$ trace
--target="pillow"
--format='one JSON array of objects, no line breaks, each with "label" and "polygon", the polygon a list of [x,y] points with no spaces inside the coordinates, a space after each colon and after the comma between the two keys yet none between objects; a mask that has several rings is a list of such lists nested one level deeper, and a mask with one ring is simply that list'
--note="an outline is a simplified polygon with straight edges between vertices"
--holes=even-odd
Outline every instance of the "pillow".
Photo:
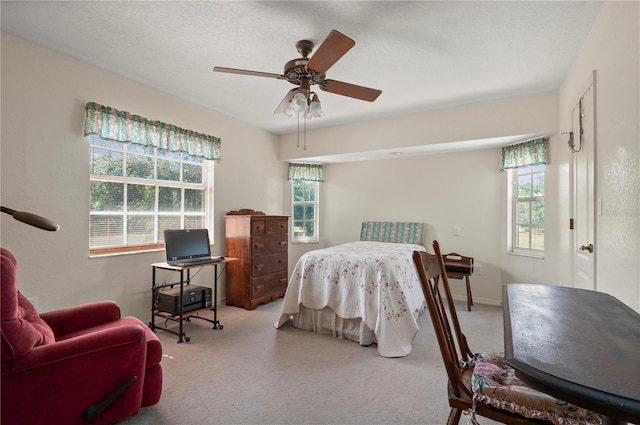
[{"label": "pillow", "polygon": [[417,244],[423,244],[424,223],[412,222],[362,222],[360,241],[371,241],[396,243]]},{"label": "pillow", "polygon": [[16,277],[17,269],[17,262],[15,258],[8,250],[0,248],[1,264],[0,276],[1,318],[1,361],[14,359],[24,356],[34,347],[55,342],[55,337],[50,327],[40,318],[36,309],[18,290]]}]

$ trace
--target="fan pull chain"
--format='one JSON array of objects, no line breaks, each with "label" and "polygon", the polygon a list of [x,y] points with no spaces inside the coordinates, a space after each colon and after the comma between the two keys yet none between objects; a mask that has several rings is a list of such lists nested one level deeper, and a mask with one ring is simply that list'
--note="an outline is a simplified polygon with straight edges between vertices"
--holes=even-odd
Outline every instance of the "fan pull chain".
[{"label": "fan pull chain", "polygon": [[302,150],[306,150],[307,149],[306,144],[306,113],[304,116],[304,149]]},{"label": "fan pull chain", "polygon": [[300,132],[300,120],[299,118],[300,116],[298,112],[297,117],[298,124],[297,139],[297,146],[295,147],[299,148]]}]

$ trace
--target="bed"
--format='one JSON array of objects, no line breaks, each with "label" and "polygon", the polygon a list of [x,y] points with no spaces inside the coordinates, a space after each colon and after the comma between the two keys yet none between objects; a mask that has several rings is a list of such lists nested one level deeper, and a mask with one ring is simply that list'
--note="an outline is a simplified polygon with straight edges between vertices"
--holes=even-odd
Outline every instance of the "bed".
[{"label": "bed", "polygon": [[386,357],[403,357],[411,352],[413,338],[418,330],[417,319],[425,307],[423,294],[412,258],[413,250],[423,250],[424,224],[409,222],[362,222],[360,241],[308,252],[299,259],[292,273],[284,298],[280,320],[274,325],[278,328],[291,321],[294,327],[356,341],[365,346],[376,343],[379,355]]}]

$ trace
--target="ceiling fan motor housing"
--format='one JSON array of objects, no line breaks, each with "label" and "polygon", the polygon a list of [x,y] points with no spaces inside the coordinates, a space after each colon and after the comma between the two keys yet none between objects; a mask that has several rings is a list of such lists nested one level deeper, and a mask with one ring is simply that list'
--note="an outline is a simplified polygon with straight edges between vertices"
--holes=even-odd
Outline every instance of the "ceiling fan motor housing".
[{"label": "ceiling fan motor housing", "polygon": [[308,58],[298,58],[287,62],[284,68],[284,75],[289,82],[295,85],[300,85],[303,77],[308,77],[310,85],[319,84],[325,79],[325,73],[316,73],[307,68]]},{"label": "ceiling fan motor housing", "polygon": [[308,55],[312,52],[314,46],[313,42],[306,40],[301,40],[296,43],[296,47],[298,51],[302,56],[301,58],[293,59],[286,63],[284,67],[284,75],[289,82],[295,85],[299,85],[303,82],[303,77],[307,77],[310,85],[323,83],[322,82],[325,78],[325,73],[317,73],[307,68],[307,64],[309,61]]}]

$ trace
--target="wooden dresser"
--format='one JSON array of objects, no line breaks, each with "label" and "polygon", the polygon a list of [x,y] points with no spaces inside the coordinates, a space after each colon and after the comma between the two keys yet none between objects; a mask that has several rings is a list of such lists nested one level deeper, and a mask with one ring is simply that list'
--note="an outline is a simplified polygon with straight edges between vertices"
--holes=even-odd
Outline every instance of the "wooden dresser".
[{"label": "wooden dresser", "polygon": [[285,294],[288,281],[288,216],[256,215],[226,215],[225,220],[226,244],[226,256],[240,259],[227,265],[226,288],[226,304],[241,307],[250,310],[255,309],[258,304],[269,302]]}]

